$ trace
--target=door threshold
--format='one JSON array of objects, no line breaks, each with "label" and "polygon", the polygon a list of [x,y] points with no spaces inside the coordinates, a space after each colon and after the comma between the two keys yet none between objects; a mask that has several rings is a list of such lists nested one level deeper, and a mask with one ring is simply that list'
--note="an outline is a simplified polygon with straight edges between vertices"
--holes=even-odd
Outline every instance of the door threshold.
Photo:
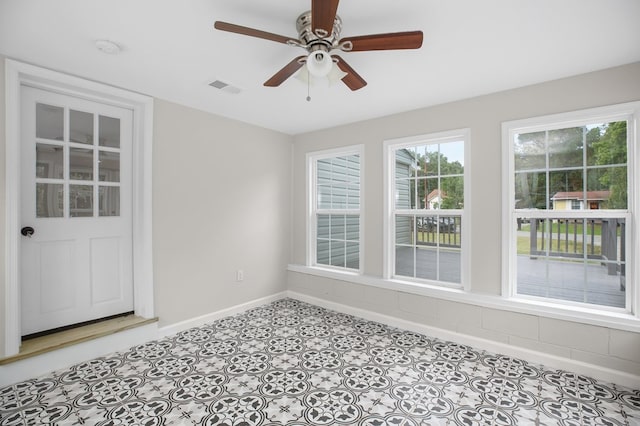
[{"label": "door threshold", "polygon": [[157,317],[148,319],[137,316],[133,315],[122,316],[74,328],[33,338],[23,341],[18,354],[0,359],[0,365],[4,365],[52,351],[102,337],[119,332],[153,323],[158,321]]}]

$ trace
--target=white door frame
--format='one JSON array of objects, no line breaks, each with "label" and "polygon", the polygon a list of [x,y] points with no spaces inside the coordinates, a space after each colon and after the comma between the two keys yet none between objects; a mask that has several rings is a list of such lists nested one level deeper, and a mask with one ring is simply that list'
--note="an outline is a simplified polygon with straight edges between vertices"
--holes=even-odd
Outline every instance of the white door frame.
[{"label": "white door frame", "polygon": [[153,98],[147,96],[12,60],[6,58],[5,73],[6,131],[6,171],[5,278],[4,299],[5,303],[4,334],[4,352],[0,357],[18,354],[21,340],[20,323],[20,264],[19,253],[21,217],[20,211],[20,87],[26,85],[130,109],[133,113],[133,146],[132,217],[134,308],[136,315],[146,318],[154,317],[153,292],[152,234],[152,158]]}]

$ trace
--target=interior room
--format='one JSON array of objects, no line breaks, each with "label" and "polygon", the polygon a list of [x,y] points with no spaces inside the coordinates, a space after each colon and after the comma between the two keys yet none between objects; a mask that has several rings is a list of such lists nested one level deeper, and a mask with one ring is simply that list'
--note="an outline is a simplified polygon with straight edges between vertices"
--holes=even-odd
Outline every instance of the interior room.
[{"label": "interior room", "polygon": [[509,1],[355,0],[79,1],[3,0],[0,9],[0,235],[0,424],[425,425],[539,424],[543,425],[640,424],[640,28],[640,3],[634,0]]}]

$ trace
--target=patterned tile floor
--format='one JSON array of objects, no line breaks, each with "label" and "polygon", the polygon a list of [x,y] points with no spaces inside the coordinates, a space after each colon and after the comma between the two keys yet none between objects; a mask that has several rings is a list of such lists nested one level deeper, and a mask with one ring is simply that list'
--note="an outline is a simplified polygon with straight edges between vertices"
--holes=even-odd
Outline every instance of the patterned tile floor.
[{"label": "patterned tile floor", "polygon": [[401,426],[428,425],[640,425],[640,390],[631,390],[568,372],[547,370],[542,366],[401,330],[289,299],[285,299],[202,327],[187,330],[172,337],[139,345],[127,351],[91,360],[41,378],[30,380],[0,389],[0,425],[64,424],[69,425],[187,425],[194,424],[236,426],[316,425]]}]

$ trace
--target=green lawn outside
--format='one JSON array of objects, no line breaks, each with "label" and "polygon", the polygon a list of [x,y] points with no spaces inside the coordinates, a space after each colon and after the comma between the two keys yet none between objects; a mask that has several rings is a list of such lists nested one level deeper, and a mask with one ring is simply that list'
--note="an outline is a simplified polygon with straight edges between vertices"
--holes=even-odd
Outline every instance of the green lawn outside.
[{"label": "green lawn outside", "polygon": [[[520,255],[526,255],[530,254],[530,238],[523,236],[517,236],[517,253]],[[569,253],[573,254],[575,247],[573,241],[568,241],[568,250],[565,250],[565,242],[561,240],[560,249],[558,251],[557,245],[557,241],[554,240],[552,248],[552,252],[559,253]],[[595,245],[593,254],[597,255],[601,254],[601,245]],[[591,254],[591,249],[592,245],[588,243],[587,246],[587,253]],[[578,243],[579,247],[578,253],[582,253],[581,243]],[[538,244],[538,249],[541,249],[539,242]]]},{"label": "green lawn outside", "polygon": [[[551,227],[552,225],[552,233],[557,234],[559,229],[561,234],[565,234],[568,228],[568,235],[573,235],[574,231],[579,235],[582,235],[584,226],[581,224],[576,225],[574,221],[568,224],[566,222],[560,223],[553,221]],[[601,236],[602,229],[602,225],[599,223],[595,223],[592,229],[592,225],[587,225],[586,231],[589,237],[593,231],[593,235]],[[527,222],[527,224],[522,224],[521,231],[530,231],[530,226]],[[621,229],[619,226],[617,230],[617,235],[620,236],[621,234]]]}]

